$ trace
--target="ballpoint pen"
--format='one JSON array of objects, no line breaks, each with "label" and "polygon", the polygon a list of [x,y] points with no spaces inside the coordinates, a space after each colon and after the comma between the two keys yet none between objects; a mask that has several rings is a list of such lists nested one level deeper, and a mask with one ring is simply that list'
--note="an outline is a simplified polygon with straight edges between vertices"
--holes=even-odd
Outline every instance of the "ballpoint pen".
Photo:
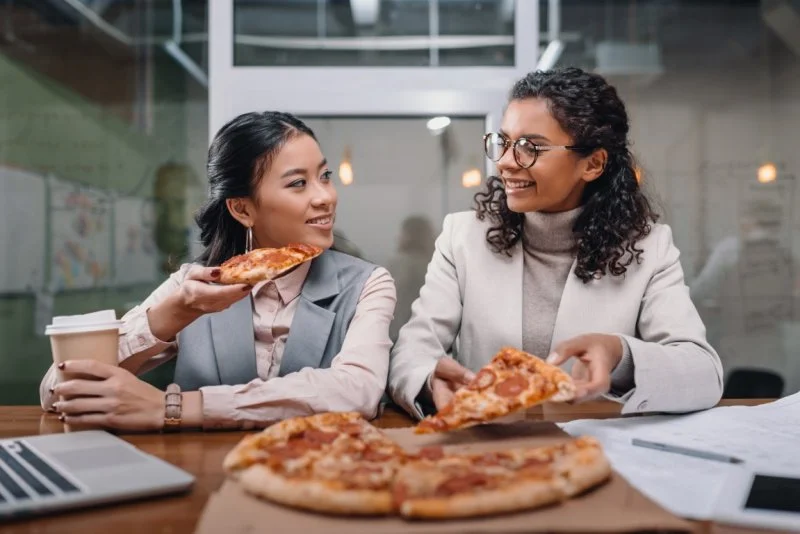
[{"label": "ballpoint pen", "polygon": [[666,452],[681,454],[698,458],[718,461],[727,463],[738,464],[743,463],[743,460],[735,457],[718,453],[690,448],[681,446],[633,438],[631,443],[635,446],[638,446]]}]

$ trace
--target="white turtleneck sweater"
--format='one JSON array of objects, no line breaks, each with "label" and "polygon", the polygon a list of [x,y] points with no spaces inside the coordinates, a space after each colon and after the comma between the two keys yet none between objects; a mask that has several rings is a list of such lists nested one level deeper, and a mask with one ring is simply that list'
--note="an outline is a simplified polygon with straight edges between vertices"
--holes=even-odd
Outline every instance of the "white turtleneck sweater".
[{"label": "white turtleneck sweater", "polygon": [[[572,230],[583,207],[579,207],[570,211],[554,213],[529,212],[525,214],[523,240],[524,259],[523,280],[523,316],[522,347],[524,351],[545,358],[549,353],[557,314],[564,288],[577,252],[577,241]],[[617,395],[625,393],[634,387],[634,369],[630,349],[626,341],[620,336],[623,347],[623,358],[612,373],[612,393]]]}]

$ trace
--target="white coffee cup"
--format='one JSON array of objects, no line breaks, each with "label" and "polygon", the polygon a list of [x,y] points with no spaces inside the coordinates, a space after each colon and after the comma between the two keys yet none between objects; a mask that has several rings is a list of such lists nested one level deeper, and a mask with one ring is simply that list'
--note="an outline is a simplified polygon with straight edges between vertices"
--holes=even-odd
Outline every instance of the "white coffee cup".
[{"label": "white coffee cup", "polygon": [[[46,326],[45,334],[50,337],[53,360],[56,365],[67,360],[89,359],[112,365],[118,365],[118,346],[119,330],[122,325],[122,321],[118,321],[114,310],[103,310],[96,312],[80,315],[54,317],[51,325]],[[66,380],[77,377],[71,373],[64,373],[58,370],[59,381]]]},{"label": "white coffee cup", "polygon": [[[118,346],[119,332],[122,322],[116,319],[115,310],[103,310],[96,312],[80,315],[54,317],[51,325],[46,326],[45,333],[50,337],[53,360],[56,366],[60,363],[69,360],[94,360],[114,366],[118,365]],[[59,382],[75,378],[96,379],[95,377],[82,375],[78,373],[64,372],[56,368]],[[84,425],[68,425],[64,424],[64,431],[88,430],[96,427]],[[65,400],[63,396],[59,400]]]}]

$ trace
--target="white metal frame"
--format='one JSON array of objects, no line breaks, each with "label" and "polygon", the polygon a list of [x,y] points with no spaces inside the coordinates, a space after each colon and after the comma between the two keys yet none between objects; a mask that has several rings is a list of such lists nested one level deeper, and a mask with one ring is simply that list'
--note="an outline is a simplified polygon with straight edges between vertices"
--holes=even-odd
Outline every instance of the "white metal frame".
[{"label": "white metal frame", "polygon": [[498,125],[507,94],[514,80],[536,68],[539,55],[539,8],[537,0],[515,0],[515,65],[511,67],[412,67],[238,67],[233,64],[233,0],[213,0],[209,5],[209,129],[211,137],[228,119],[248,111],[269,109],[287,111],[300,115],[313,116],[414,116],[440,115],[485,116],[488,130]]}]

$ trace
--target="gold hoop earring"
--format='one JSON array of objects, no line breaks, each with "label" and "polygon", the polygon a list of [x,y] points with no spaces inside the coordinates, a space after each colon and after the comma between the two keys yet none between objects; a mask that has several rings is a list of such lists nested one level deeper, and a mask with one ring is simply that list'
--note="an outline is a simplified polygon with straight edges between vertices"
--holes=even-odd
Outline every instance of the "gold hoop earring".
[{"label": "gold hoop earring", "polygon": [[253,242],[252,227],[246,227],[245,253],[248,253],[252,251],[253,247]]}]

